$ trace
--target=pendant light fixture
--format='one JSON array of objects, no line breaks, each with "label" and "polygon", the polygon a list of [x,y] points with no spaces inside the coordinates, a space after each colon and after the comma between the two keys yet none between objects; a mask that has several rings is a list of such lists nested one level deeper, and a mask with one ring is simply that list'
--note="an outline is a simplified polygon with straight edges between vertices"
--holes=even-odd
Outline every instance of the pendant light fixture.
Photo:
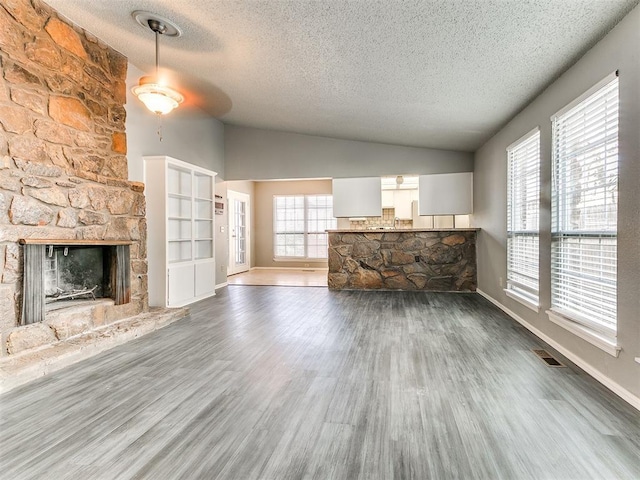
[{"label": "pendant light fixture", "polygon": [[160,35],[177,37],[181,35],[181,30],[174,23],[167,19],[149,12],[141,11],[136,11],[132,13],[133,18],[143,27],[151,29],[155,35],[155,75],[144,76],[139,79],[139,85],[132,89],[133,94],[152,112],[158,115],[164,115],[169,113],[183,102],[184,98],[180,93],[169,86],[162,84],[159,75],[159,39]]}]

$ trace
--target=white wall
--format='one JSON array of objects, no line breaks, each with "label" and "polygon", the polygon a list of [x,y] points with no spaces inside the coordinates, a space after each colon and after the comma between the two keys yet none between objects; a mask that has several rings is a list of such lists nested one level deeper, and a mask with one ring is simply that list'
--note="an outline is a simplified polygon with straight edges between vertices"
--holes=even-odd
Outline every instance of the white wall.
[{"label": "white wall", "polygon": [[[144,106],[131,92],[131,88],[136,85],[143,72],[129,63],[127,78],[126,128],[127,140],[127,155],[130,180],[144,182],[142,156],[157,155],[166,155],[214,171],[218,174],[216,181],[221,183],[224,179],[224,124],[197,109],[181,107],[161,119],[162,142],[157,133],[159,124],[156,116],[147,110]],[[216,285],[226,282],[226,235],[220,233],[220,227],[227,222],[225,209],[225,216],[216,216]],[[225,187],[217,185],[215,190],[223,189]]]},{"label": "white wall", "polygon": [[225,128],[225,180],[238,180],[303,179],[375,176],[405,174],[420,174],[465,172],[473,170],[473,153],[465,152],[409,147],[338,139],[308,135],[228,125]]},{"label": "white wall", "polygon": [[[640,8],[638,6],[581,59],[477,151],[475,156],[473,225],[482,229],[478,238],[478,288],[521,317],[594,372],[612,387],[619,386],[636,397],[640,397],[640,365],[633,358],[640,356],[640,240]],[[615,358],[549,321],[544,311],[550,307],[551,185],[551,115],[573,100],[616,69],[620,70],[619,175],[618,300],[618,342],[622,347],[619,358]],[[506,147],[536,126],[540,126],[542,167],[541,171],[540,310],[537,314],[506,296],[497,280],[506,276]]]}]

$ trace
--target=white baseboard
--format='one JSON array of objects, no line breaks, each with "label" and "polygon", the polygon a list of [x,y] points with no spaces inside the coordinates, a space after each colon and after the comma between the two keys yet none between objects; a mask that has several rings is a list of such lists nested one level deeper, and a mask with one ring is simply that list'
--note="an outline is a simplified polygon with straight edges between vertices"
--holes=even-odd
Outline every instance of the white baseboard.
[{"label": "white baseboard", "polygon": [[555,349],[591,376],[631,405],[640,411],[640,398],[629,391],[605,375],[583,359],[567,349],[556,341],[532,325],[521,317],[481,290],[477,288],[476,292],[485,298],[503,311],[535,335]]},{"label": "white baseboard", "polygon": [[224,287],[228,286],[228,282],[223,282],[223,283],[215,285],[215,290],[217,290]]}]

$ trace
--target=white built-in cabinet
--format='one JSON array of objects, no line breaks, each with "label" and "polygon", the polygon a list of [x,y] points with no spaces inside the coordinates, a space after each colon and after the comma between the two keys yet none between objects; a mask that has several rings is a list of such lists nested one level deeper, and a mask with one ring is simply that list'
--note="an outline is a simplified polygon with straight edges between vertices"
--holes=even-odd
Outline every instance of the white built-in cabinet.
[{"label": "white built-in cabinet", "polygon": [[150,306],[179,307],[215,294],[214,201],[215,172],[166,156],[145,156],[144,161],[144,171],[148,232],[147,231],[149,302]]}]

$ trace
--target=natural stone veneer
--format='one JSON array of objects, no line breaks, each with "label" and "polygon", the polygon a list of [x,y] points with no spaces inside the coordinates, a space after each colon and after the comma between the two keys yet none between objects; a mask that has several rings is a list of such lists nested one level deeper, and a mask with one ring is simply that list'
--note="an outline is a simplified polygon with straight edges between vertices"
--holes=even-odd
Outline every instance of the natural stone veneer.
[{"label": "natural stone veneer", "polygon": [[476,271],[476,229],[437,231],[349,232],[329,232],[329,265],[328,284],[330,289],[377,289],[400,290],[461,291],[475,291],[477,286]]},{"label": "natural stone veneer", "polygon": [[[19,327],[22,287],[22,250],[18,243],[19,238],[102,240],[131,240],[132,304],[105,309],[104,322],[113,321],[124,314],[133,315],[147,310],[146,227],[144,185],[129,181],[126,154],[125,113],[127,59],[90,34],[60,18],[55,11],[39,0],[13,0],[0,3],[0,333],[3,340],[0,355],[76,335],[86,328],[85,320],[46,322],[37,326]],[[22,335],[16,328],[25,329]]]}]

